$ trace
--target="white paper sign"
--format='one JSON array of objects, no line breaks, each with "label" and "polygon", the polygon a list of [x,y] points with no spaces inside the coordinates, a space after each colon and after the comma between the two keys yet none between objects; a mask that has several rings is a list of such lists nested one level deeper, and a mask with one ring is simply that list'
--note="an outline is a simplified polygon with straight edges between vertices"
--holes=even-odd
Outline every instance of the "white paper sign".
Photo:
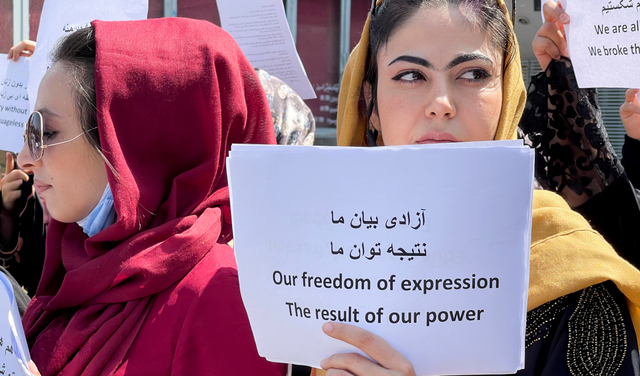
[{"label": "white paper sign", "polygon": [[17,63],[7,59],[7,54],[0,54],[0,150],[19,152],[23,145],[23,140],[24,124],[28,119],[30,113],[29,102],[29,97],[27,89],[29,70],[29,59],[25,57],[21,57]]},{"label": "white paper sign", "polygon": [[92,21],[97,19],[107,21],[141,20],[147,18],[148,10],[148,0],[46,0],[42,10],[38,32],[36,49],[32,57],[28,89],[29,90],[31,111],[33,111],[39,85],[42,78],[51,64],[51,53],[59,39],[76,30],[89,26]]},{"label": "white paper sign", "polygon": [[418,375],[513,373],[523,367],[533,180],[533,152],[518,141],[399,147],[357,148],[234,145],[227,164],[231,196],[236,258],[238,263],[240,287],[260,355],[272,361],[319,367],[321,360],[335,353],[356,351],[351,346],[326,336],[320,328],[325,321],[340,321],[357,325],[381,336],[413,363]]},{"label": "white paper sign", "polygon": [[287,23],[283,2],[279,0],[247,0],[239,4],[237,0],[217,0],[217,4],[222,26],[236,41],[253,67],[260,68],[277,77],[286,83],[303,99],[315,99],[316,95],[311,84],[308,79],[303,65],[296,50],[294,41]]},{"label": "white paper sign", "polygon": [[28,348],[15,298],[11,284],[7,277],[2,273],[0,273],[0,375],[14,375],[33,376],[31,372],[27,369],[27,364],[30,359]]},{"label": "white paper sign", "polygon": [[565,27],[570,54],[579,87],[583,88],[600,87],[610,87],[619,88],[640,87],[640,70],[637,69],[640,64],[640,0],[563,0],[563,6],[572,19],[570,25]]}]

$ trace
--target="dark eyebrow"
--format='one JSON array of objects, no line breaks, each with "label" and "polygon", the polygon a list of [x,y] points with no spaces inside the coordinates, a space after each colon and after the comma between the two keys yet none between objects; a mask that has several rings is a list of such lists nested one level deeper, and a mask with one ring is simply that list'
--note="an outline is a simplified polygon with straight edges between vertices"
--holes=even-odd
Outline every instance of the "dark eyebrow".
[{"label": "dark eyebrow", "polygon": [[431,63],[424,59],[412,56],[404,55],[402,55],[393,60],[388,66],[392,65],[393,64],[398,61],[405,61],[411,63],[412,63],[423,66],[429,69],[434,69],[433,65]]},{"label": "dark eyebrow", "polygon": [[473,53],[469,54],[465,54],[458,56],[451,61],[445,68],[445,71],[465,62],[475,60],[482,60],[486,61],[490,63],[494,63],[491,59],[484,55],[480,53]]},{"label": "dark eyebrow", "polygon": [[[491,59],[484,55],[480,53],[472,53],[468,54],[463,54],[458,56],[451,61],[443,70],[447,70],[465,62],[475,60],[483,60],[488,62],[493,63]],[[393,60],[388,66],[389,66],[399,61],[403,61],[423,66],[427,68],[432,70],[436,70],[432,64],[428,61],[424,59],[414,56],[402,55]]]}]

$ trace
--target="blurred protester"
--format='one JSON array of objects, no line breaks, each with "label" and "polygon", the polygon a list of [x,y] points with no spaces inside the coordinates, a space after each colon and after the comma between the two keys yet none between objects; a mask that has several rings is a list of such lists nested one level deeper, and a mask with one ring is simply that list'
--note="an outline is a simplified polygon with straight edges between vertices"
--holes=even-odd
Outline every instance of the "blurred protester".
[{"label": "blurred protester", "polygon": [[35,196],[31,181],[27,173],[15,167],[13,154],[6,152],[7,164],[1,181],[0,202],[0,263],[30,295],[34,295],[40,279],[44,262],[45,252],[45,237],[46,227],[43,207]]}]

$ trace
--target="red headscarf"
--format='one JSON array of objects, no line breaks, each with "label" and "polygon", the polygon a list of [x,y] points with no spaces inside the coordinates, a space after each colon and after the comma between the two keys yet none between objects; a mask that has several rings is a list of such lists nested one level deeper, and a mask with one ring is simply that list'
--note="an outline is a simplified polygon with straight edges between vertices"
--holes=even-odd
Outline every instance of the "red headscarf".
[{"label": "red headscarf", "polygon": [[98,125],[103,152],[117,173],[108,172],[118,221],[89,240],[77,224],[65,224],[52,220],[48,229],[44,271],[38,290],[23,319],[33,358],[43,374],[110,374],[124,357],[147,314],[151,297],[180,281],[206,254],[226,245],[230,237],[229,198],[224,161],[232,143],[275,143],[274,131],[267,101],[255,72],[235,42],[226,32],[208,22],[175,18],[130,22],[94,22],[96,45],[95,71]]}]

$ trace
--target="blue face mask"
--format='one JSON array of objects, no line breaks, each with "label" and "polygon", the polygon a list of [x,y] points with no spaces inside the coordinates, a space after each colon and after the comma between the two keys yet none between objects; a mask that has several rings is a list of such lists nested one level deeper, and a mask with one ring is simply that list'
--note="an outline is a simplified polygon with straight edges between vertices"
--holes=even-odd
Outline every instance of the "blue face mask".
[{"label": "blue face mask", "polygon": [[76,223],[83,228],[84,234],[85,232],[90,238],[115,222],[116,215],[112,193],[109,184],[107,184],[106,188],[98,204],[86,218]]}]

